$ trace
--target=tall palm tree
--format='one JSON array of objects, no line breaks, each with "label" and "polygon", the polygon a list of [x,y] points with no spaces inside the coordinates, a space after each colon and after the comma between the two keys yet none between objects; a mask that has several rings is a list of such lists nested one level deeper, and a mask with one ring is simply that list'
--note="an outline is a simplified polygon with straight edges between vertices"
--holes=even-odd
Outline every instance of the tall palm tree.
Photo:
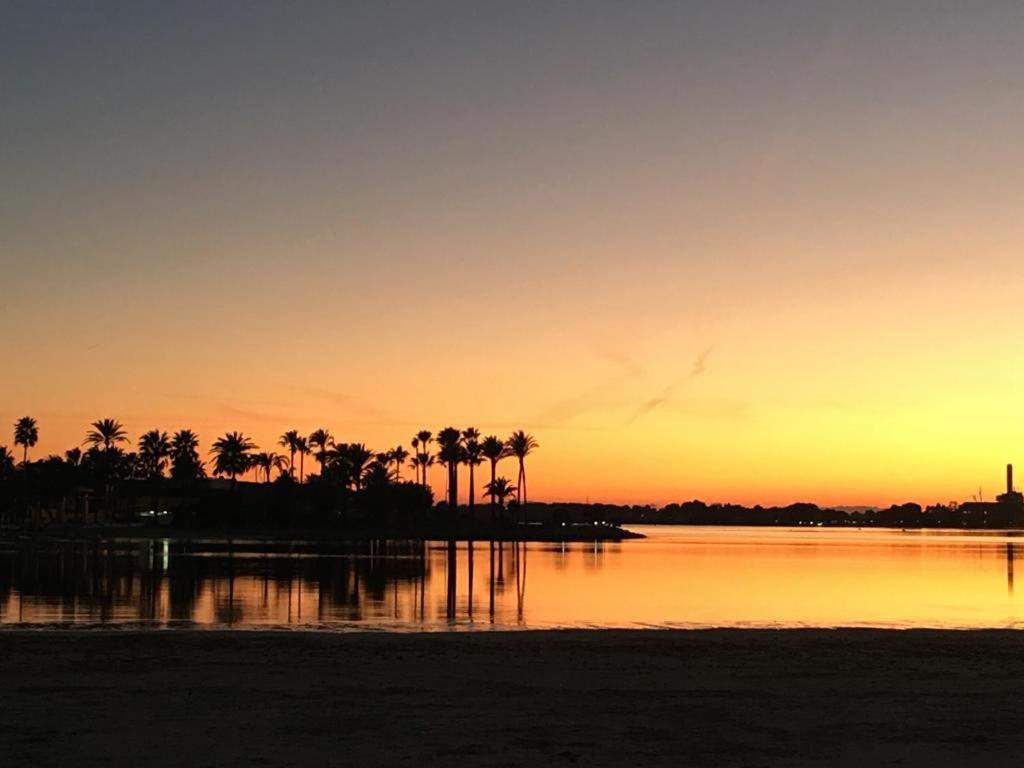
[{"label": "tall palm tree", "polygon": [[122,424],[116,420],[107,418],[96,421],[91,424],[92,429],[87,434],[84,444],[110,452],[120,443],[128,442],[127,434]]},{"label": "tall palm tree", "polygon": [[316,449],[314,455],[320,466],[320,471],[321,479],[323,478],[325,466],[328,456],[328,452],[334,443],[334,439],[328,430],[321,428],[312,432],[307,439],[309,445]]},{"label": "tall palm tree", "polygon": [[300,484],[304,481],[304,457],[312,453],[307,440],[304,436],[299,436],[296,442],[296,449],[299,455],[300,466],[299,479]]},{"label": "tall palm tree", "polygon": [[14,425],[14,443],[23,447],[23,464],[27,466],[27,457],[29,448],[34,447],[38,441],[38,428],[36,420],[28,415],[17,420]]},{"label": "tall palm tree", "polygon": [[464,448],[464,460],[469,468],[468,506],[471,514],[475,504],[475,478],[474,471],[476,466],[482,463],[482,449],[479,442],[480,431],[473,427],[468,427],[462,431],[462,437]]},{"label": "tall palm tree", "polygon": [[236,484],[236,478],[239,474],[243,474],[250,467],[250,452],[256,449],[256,445],[241,432],[229,432],[212,443],[211,452],[214,456],[214,475],[228,475],[233,488]]},{"label": "tall palm tree", "polygon": [[142,434],[138,442],[138,451],[141,470],[146,478],[151,478],[161,477],[166,463],[166,459],[172,454],[171,442],[168,433],[155,429]]},{"label": "tall palm tree", "polygon": [[77,447],[74,447],[65,451],[64,458],[66,463],[73,466],[79,466],[82,461],[82,453],[81,449]]},{"label": "tall palm tree", "polygon": [[519,467],[519,472],[517,480],[517,499],[520,512],[524,510],[527,500],[525,464],[525,457],[540,446],[532,435],[520,430],[515,432],[508,438],[507,443],[510,454],[518,459]]},{"label": "tall palm tree", "polygon": [[394,462],[395,466],[395,477],[397,481],[401,481],[401,467],[409,457],[409,453],[403,446],[399,445],[390,451],[390,461]]},{"label": "tall palm tree", "polygon": [[[496,436],[491,435],[484,438],[480,444],[482,456],[490,462],[490,483],[494,483],[496,479],[496,467],[498,462],[509,455],[506,443]],[[492,494],[491,498],[492,506],[496,501]]]},{"label": "tall palm tree", "polygon": [[453,427],[446,427],[439,432],[436,440],[439,447],[438,454],[438,460],[447,468],[448,478],[448,504],[453,511],[457,509],[458,503],[458,464],[464,460],[464,449],[461,432]]},{"label": "tall palm tree", "polygon": [[432,432],[428,430],[422,430],[417,433],[413,439],[413,444],[414,450],[418,448],[417,455],[421,457],[420,466],[422,473],[422,485],[427,486],[427,468],[433,464],[432,456],[430,455],[429,444],[433,440]]},{"label": "tall palm tree", "polygon": [[290,473],[294,478],[295,455],[299,448],[299,441],[300,437],[297,430],[289,430],[282,434],[277,444],[288,449],[290,454],[289,459]]}]

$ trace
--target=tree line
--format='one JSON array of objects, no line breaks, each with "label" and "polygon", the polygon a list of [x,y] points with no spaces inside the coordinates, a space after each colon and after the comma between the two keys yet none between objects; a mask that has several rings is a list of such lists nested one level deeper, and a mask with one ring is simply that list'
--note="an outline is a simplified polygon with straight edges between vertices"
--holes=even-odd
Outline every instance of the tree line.
[{"label": "tree line", "polygon": [[[39,441],[39,424],[28,415],[14,422],[13,443],[21,451],[20,465],[11,449],[0,445],[0,482],[10,481],[15,474],[34,465],[51,470],[51,476],[68,467],[101,488],[108,503],[114,483],[130,480],[153,481],[171,480],[178,486],[190,486],[207,479],[207,473],[228,479],[232,488],[250,470],[258,483],[327,484],[353,491],[404,483],[402,472],[407,463],[415,483],[429,490],[426,471],[437,463],[446,469],[446,504],[457,509],[460,468],[468,471],[468,505],[471,511],[476,503],[476,469],[487,461],[490,475],[483,489],[491,504],[501,509],[513,498],[521,509],[527,502],[526,458],[540,446],[533,436],[519,429],[503,440],[495,435],[481,436],[479,429],[446,427],[435,433],[422,429],[411,438],[408,449],[403,445],[377,452],[363,443],[338,441],[327,428],[319,428],[306,435],[295,429],[284,431],[272,450],[261,450],[250,437],[239,431],[230,431],[211,442],[207,461],[200,456],[200,436],[187,428],[171,433],[155,428],[140,435],[133,451],[127,448],[130,442],[124,424],[109,417],[92,422],[81,445],[30,463],[29,453]],[[500,461],[513,458],[518,465],[515,483],[497,473]],[[306,457],[317,462],[319,473],[311,476],[306,473]]]}]

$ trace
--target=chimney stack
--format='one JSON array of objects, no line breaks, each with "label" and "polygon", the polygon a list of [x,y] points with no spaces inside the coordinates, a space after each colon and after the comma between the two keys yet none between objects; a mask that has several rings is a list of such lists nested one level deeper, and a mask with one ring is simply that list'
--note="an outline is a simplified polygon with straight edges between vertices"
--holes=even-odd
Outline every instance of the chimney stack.
[{"label": "chimney stack", "polygon": [[1007,484],[1006,493],[1011,495],[1013,492],[1013,464],[1007,464],[1006,469],[1006,480]]}]

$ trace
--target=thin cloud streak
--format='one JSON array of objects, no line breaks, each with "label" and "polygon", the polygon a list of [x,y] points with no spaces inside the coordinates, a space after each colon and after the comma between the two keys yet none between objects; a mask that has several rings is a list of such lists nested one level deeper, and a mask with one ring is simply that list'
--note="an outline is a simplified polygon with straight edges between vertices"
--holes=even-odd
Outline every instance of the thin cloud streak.
[{"label": "thin cloud streak", "polygon": [[714,346],[709,346],[698,355],[689,373],[670,384],[652,398],[644,402],[630,418],[626,423],[627,426],[659,407],[673,395],[685,383],[703,374],[706,369],[706,361]]}]

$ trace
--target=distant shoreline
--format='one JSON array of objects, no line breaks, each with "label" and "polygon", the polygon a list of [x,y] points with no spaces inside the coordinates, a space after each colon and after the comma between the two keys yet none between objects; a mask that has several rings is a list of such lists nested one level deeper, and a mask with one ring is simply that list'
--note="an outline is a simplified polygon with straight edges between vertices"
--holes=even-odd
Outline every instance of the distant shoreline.
[{"label": "distant shoreline", "polygon": [[472,541],[564,543],[607,541],[611,542],[646,538],[641,534],[621,527],[605,524],[592,525],[534,525],[485,527],[477,526],[431,526],[412,529],[331,528],[276,530],[227,530],[212,528],[185,528],[153,526],[106,525],[49,526],[37,528],[0,528],[0,540],[40,541],[69,539],[82,540],[147,540],[158,539],[254,542],[271,544],[302,542],[321,544],[382,540],[409,541]]}]

